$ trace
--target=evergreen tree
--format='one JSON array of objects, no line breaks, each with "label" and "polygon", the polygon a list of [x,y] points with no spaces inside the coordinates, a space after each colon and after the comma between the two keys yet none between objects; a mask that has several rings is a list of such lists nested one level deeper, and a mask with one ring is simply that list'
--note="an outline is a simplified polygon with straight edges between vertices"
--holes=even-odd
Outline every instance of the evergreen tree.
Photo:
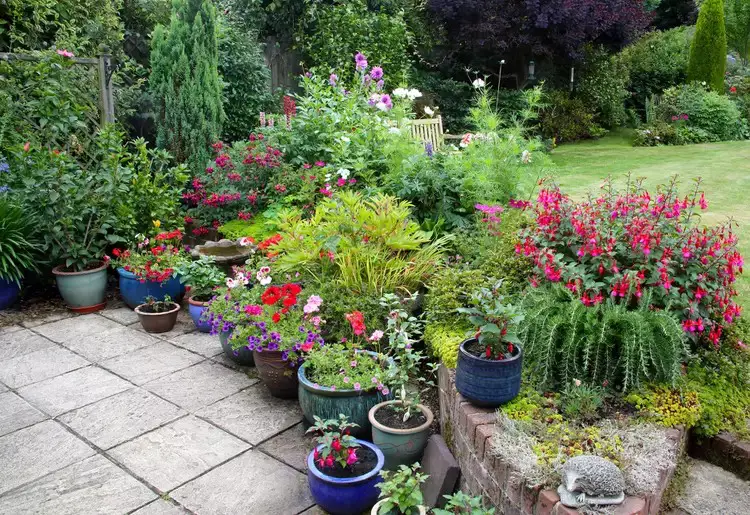
[{"label": "evergreen tree", "polygon": [[209,150],[210,144],[219,138],[224,117],[221,82],[218,72],[218,55],[216,33],[216,10],[211,0],[174,0],[169,27],[157,25],[152,39],[150,87],[156,104],[157,124],[157,145],[170,151],[179,163],[187,163],[194,172],[204,168],[210,156]]},{"label": "evergreen tree", "polygon": [[688,81],[705,81],[714,91],[723,92],[723,83],[726,66],[727,44],[725,25],[723,0],[706,0],[702,5],[697,22],[696,31],[691,46],[688,67]]},{"label": "evergreen tree", "polygon": [[750,59],[750,0],[727,0],[725,12],[726,21],[727,39],[730,49],[736,51],[746,65]]}]

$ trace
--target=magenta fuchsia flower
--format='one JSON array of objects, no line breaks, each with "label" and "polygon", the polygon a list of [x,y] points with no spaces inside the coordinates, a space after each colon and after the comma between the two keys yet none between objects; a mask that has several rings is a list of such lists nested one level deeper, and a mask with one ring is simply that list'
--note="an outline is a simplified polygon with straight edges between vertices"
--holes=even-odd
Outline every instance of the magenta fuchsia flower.
[{"label": "magenta fuchsia flower", "polygon": [[380,66],[376,66],[371,69],[370,74],[371,78],[375,80],[379,80],[383,78],[383,70]]},{"label": "magenta fuchsia flower", "polygon": [[315,166],[322,167],[326,166],[326,163],[323,161],[316,161],[315,164]]}]

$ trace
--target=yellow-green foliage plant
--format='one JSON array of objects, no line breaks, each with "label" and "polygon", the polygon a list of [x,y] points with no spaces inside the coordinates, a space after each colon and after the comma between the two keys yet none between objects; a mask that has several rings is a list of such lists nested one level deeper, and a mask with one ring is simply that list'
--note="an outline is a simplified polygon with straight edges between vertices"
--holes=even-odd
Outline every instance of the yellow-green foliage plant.
[{"label": "yellow-green foliage plant", "polygon": [[624,399],[639,410],[640,416],[649,421],[665,427],[672,427],[683,426],[688,429],[692,427],[701,419],[702,409],[698,395],[695,391],[672,388],[665,385],[650,385],[641,391],[631,393]]},{"label": "yellow-green foliage plant", "polygon": [[279,214],[281,241],[272,248],[278,255],[275,268],[282,272],[303,272],[318,282],[335,281],[346,287],[379,295],[385,292],[414,291],[438,268],[451,235],[432,241],[432,233],[421,230],[418,224],[410,219],[411,204],[386,195],[367,197],[360,193],[344,191],[320,202],[311,218],[305,220],[299,211],[286,211]]},{"label": "yellow-green foliage plant", "polygon": [[449,324],[431,323],[426,326],[424,333],[424,340],[433,355],[441,361],[443,365],[449,368],[455,368],[457,364],[458,353],[461,342],[466,339],[466,335],[470,328],[468,325],[457,325]]}]

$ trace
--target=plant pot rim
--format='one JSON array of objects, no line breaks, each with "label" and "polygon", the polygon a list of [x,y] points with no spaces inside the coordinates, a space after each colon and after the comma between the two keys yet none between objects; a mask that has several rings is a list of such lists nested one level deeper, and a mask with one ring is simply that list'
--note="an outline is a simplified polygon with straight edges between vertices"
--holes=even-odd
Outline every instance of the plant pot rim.
[{"label": "plant pot rim", "polygon": [[[378,388],[375,385],[357,390],[352,388],[344,389],[333,389],[330,387],[314,384],[308,379],[306,377],[304,370],[307,363],[303,361],[303,364],[299,366],[298,373],[299,384],[303,388],[311,392],[318,393],[325,392],[326,396],[331,397],[349,397],[372,393]],[[379,354],[375,352],[362,349],[358,352],[365,352],[375,357]]]},{"label": "plant pot rim", "polygon": [[149,313],[141,311],[141,307],[148,305],[147,303],[141,304],[137,306],[134,310],[139,316],[162,316],[172,314],[180,310],[181,306],[175,302],[170,303],[175,307],[170,310],[157,313]]},{"label": "plant pot rim", "polygon": [[402,435],[416,434],[430,428],[434,419],[434,415],[429,408],[421,404],[417,404],[417,406],[425,417],[426,418],[426,422],[416,428],[402,429],[394,428],[384,425],[375,419],[375,413],[380,409],[388,405],[397,404],[402,404],[402,400],[392,400],[379,403],[372,407],[368,414],[368,418],[373,426],[383,432],[391,434]]},{"label": "plant pot rim", "polygon": [[53,268],[52,272],[54,275],[65,276],[78,276],[85,275],[93,273],[98,272],[107,268],[107,263],[103,261],[97,261],[101,264],[97,268],[86,270],[74,272],[67,272],[62,270],[66,266],[61,264]]},{"label": "plant pot rim", "polygon": [[[122,267],[118,267],[117,272],[122,276],[126,278],[135,280],[140,281],[135,274],[126,270]],[[145,283],[159,284],[163,285],[174,279],[178,279],[178,277],[174,272],[169,278],[164,281],[159,282],[155,281],[146,280]]]},{"label": "plant pot rim", "polygon": [[[388,499],[381,499],[371,508],[370,515],[378,515],[378,511],[379,507]],[[417,507],[419,515],[426,515],[427,513],[427,508],[423,505],[418,505]]]},{"label": "plant pot rim", "polygon": [[207,307],[209,302],[210,301],[202,301],[194,300],[192,296],[189,296],[187,300],[190,305],[203,307]]},{"label": "plant pot rim", "polygon": [[[352,485],[364,482],[378,475],[385,465],[385,458],[381,450],[373,443],[359,439],[354,439],[360,446],[367,447],[376,454],[377,460],[376,466],[371,470],[365,474],[348,478],[339,478],[328,475],[318,470],[314,463],[314,450],[308,454],[307,461],[308,471],[317,478],[325,482],[338,485]],[[323,443],[315,447],[316,451],[323,447]]]},{"label": "plant pot rim", "polygon": [[475,338],[470,338],[465,340],[460,344],[459,351],[462,355],[470,359],[476,360],[485,363],[501,363],[505,364],[512,363],[517,360],[520,359],[523,354],[523,350],[522,346],[515,344],[514,345],[519,351],[509,359],[499,360],[492,360],[477,356],[469,352],[465,349],[465,345],[472,342],[476,342],[478,340]]}]

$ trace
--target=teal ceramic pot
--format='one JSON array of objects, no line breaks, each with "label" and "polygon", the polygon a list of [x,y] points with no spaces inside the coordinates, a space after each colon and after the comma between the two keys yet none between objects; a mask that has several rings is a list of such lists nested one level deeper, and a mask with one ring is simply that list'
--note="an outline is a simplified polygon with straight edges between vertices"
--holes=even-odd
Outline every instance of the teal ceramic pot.
[{"label": "teal ceramic pot", "polygon": [[57,286],[67,306],[73,311],[80,313],[88,313],[100,310],[106,306],[105,295],[107,280],[107,263],[100,263],[99,267],[79,272],[67,272],[62,265],[55,267],[52,272],[56,277]]},{"label": "teal ceramic pot", "polygon": [[399,429],[386,426],[377,420],[375,416],[376,412],[386,406],[399,403],[402,401],[391,400],[372,407],[368,414],[369,421],[372,426],[372,440],[381,450],[385,457],[385,470],[396,470],[400,464],[409,465],[420,460],[427,443],[434,417],[430,409],[420,404],[418,406],[426,420],[422,425],[409,429]]},{"label": "teal ceramic pot", "polygon": [[[315,415],[323,419],[338,419],[340,413],[347,416],[350,422],[353,422],[361,426],[352,431],[355,436],[369,436],[370,428],[368,413],[373,406],[393,398],[392,392],[384,396],[373,386],[367,389],[356,390],[352,389],[333,389],[312,383],[305,375],[306,363],[298,368],[298,378],[299,382],[298,395],[300,406],[307,421],[313,425]],[[367,351],[373,356],[377,356],[377,353]]]}]

